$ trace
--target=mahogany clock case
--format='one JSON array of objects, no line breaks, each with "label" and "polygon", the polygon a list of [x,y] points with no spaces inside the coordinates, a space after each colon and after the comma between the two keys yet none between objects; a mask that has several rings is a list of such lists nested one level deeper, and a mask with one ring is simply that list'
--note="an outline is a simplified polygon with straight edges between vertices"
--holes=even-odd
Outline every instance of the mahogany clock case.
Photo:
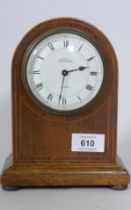
[{"label": "mahogany clock case", "polygon": [[[83,186],[96,185],[113,186],[120,190],[129,184],[129,174],[117,156],[116,152],[117,146],[117,115],[118,69],[116,56],[111,44],[104,34],[95,27],[90,24],[80,20],[72,18],[59,18],[43,22],[35,27],[26,34],[19,44],[14,55],[12,65],[12,107],[13,141],[13,154],[7,158],[1,177],[1,182],[4,188],[8,187],[35,186]],[[32,94],[27,84],[25,76],[25,68],[28,57],[32,49],[42,38],[58,32],[71,32],[79,34],[92,42],[99,52],[102,58],[104,67],[104,78],[102,86],[96,97],[87,105],[80,109],[66,113],[54,111],[43,106]],[[71,152],[71,137],[72,133],[90,133],[105,134],[105,150],[103,153],[95,152]]]}]

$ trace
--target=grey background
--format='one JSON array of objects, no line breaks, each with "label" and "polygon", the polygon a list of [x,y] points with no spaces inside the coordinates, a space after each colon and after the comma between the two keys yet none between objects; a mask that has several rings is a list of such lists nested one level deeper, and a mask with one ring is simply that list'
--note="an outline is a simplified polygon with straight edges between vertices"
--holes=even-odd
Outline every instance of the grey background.
[{"label": "grey background", "polygon": [[[115,49],[118,58],[119,66],[119,94],[118,127],[118,152],[130,172],[131,172],[131,124],[131,45],[131,0],[64,0],[7,0],[0,0],[0,172],[1,170],[5,159],[11,151],[11,72],[10,68],[12,55],[16,46],[24,34],[33,26],[44,20],[56,17],[65,16],[75,17],[86,20],[96,26],[105,33],[112,43]],[[114,210],[120,209],[131,210],[131,186],[130,184],[128,190],[119,192],[104,188],[91,188],[47,189],[23,190],[16,192],[5,192],[0,187],[0,208],[5,210],[12,209],[27,210],[44,209],[48,210],[53,209],[67,209]]]}]

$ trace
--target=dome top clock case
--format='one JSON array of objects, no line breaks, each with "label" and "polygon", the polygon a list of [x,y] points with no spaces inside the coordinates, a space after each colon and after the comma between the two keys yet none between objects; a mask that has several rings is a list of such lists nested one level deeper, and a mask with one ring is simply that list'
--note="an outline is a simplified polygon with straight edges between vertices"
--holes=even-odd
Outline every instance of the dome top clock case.
[{"label": "dome top clock case", "polygon": [[118,69],[116,55],[110,43],[103,33],[93,26],[81,20],[70,18],[58,18],[43,22],[35,27],[24,36],[17,48],[14,55],[12,65],[12,103],[13,107],[12,111],[13,125],[13,153],[6,161],[1,178],[1,182],[4,189],[14,189],[19,187],[32,186],[87,186],[91,185],[102,186],[110,186],[115,189],[123,189],[129,184],[129,175],[127,171],[116,154],[117,134],[117,95]]}]

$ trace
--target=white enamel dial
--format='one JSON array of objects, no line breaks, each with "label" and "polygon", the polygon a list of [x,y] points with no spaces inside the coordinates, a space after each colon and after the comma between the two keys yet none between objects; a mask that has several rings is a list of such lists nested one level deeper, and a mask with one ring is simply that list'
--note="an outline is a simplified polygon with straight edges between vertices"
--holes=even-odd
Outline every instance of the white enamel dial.
[{"label": "white enamel dial", "polygon": [[103,81],[104,69],[102,60],[100,55],[98,51],[90,41],[86,39],[79,35],[72,33],[57,33],[42,39],[32,50],[28,58],[26,66],[26,76],[27,82],[31,92],[39,102],[43,105],[58,111],[68,111],[77,109],[82,107],[89,103],[97,94],[101,86]]}]

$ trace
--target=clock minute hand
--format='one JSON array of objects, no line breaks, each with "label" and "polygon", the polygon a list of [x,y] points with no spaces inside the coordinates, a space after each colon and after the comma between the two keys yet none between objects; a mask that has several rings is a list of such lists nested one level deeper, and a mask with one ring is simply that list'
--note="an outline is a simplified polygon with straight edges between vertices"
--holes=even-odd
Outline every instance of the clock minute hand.
[{"label": "clock minute hand", "polygon": [[63,88],[65,79],[65,75],[63,75],[62,83],[60,92],[58,104],[60,104],[60,103],[62,96]]},{"label": "clock minute hand", "polygon": [[78,71],[82,71],[90,67],[79,66],[81,67],[74,69],[68,71],[68,73]]}]

